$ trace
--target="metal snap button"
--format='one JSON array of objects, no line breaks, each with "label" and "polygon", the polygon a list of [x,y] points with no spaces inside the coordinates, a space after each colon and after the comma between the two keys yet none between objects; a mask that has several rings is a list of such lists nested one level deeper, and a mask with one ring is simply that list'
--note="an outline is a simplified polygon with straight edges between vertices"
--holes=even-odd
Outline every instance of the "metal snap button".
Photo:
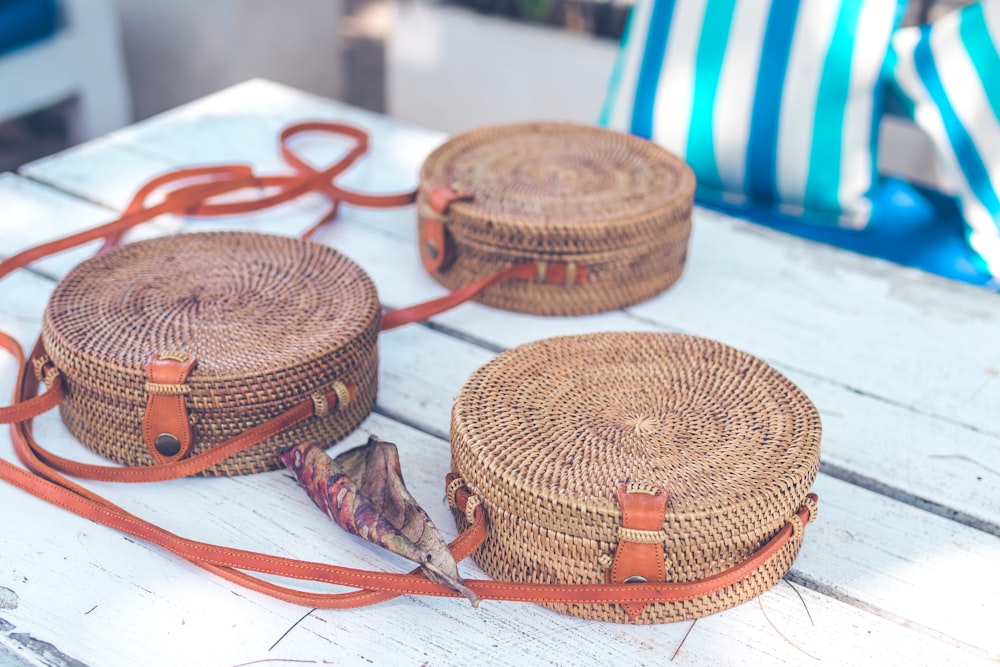
[{"label": "metal snap button", "polygon": [[426,242],[426,251],[428,256],[431,260],[435,260],[439,257],[440,251],[436,242],[432,238]]},{"label": "metal snap button", "polygon": [[168,433],[162,433],[157,435],[154,441],[154,445],[157,451],[164,457],[172,457],[177,455],[181,449],[181,442],[175,435]]},{"label": "metal snap button", "polygon": [[648,581],[646,578],[639,575],[633,575],[624,579],[622,583],[628,584],[641,583],[647,583]]}]

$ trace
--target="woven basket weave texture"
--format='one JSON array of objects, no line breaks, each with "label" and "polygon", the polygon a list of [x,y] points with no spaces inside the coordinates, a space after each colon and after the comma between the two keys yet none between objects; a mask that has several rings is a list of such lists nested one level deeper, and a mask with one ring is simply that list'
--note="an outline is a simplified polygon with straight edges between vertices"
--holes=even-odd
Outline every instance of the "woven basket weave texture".
[{"label": "woven basket weave texture", "polygon": [[507,281],[490,286],[476,300],[498,308],[543,315],[575,315],[605,311],[641,302],[665,290],[679,278],[685,265],[695,181],[693,173],[683,161],[652,142],[627,134],[564,122],[536,122],[483,127],[455,136],[432,153],[421,168],[418,208],[425,215],[431,190],[442,185],[473,191],[472,200],[453,202],[444,221],[454,244],[454,262],[432,277],[451,290],[521,261],[574,262],[587,268],[589,275],[585,285],[569,286]]},{"label": "woven basket weave texture", "polygon": [[[451,430],[453,467],[487,509],[491,534],[475,559],[492,576],[500,580],[580,584],[605,582],[607,558],[614,554],[622,521],[614,490],[624,483],[653,484],[670,493],[664,527],[668,582],[693,582],[740,564],[774,536],[797,510],[818,473],[821,427],[818,412],[808,398],[788,379],[761,360],[717,342],[687,335],[647,333],[604,333],[542,340],[503,353],[471,375],[455,401]],[[711,595],[686,602],[652,604],[633,622],[618,605],[552,605],[554,609],[583,617],[620,622],[655,623],[700,617],[748,600],[774,585],[787,571],[801,546],[801,530],[779,553],[750,578]],[[460,527],[466,527],[464,515],[455,513]]]},{"label": "woven basket weave texture", "polygon": [[377,338],[380,322],[379,302],[373,282],[356,264],[327,246],[292,238],[245,232],[220,232],[176,235],[133,243],[87,260],[70,271],[53,292],[44,315],[42,337],[45,350],[66,380],[68,395],[59,407],[66,426],[85,446],[107,458],[133,467],[155,463],[142,440],[141,426],[148,395],[145,388],[145,365],[151,355],[181,352],[199,359],[189,378],[186,405],[193,421],[194,453],[202,452],[308,399],[312,392],[330,390],[335,381],[356,387],[356,398],[344,409],[313,418],[207,470],[206,475],[246,474],[280,468],[277,451],[306,440],[332,444],[352,431],[371,412],[377,387]]}]

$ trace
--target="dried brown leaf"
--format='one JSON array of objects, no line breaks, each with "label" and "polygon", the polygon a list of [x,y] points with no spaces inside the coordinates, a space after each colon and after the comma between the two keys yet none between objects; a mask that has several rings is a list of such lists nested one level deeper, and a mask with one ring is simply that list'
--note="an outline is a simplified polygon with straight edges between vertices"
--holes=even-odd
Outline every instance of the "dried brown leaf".
[{"label": "dried brown leaf", "polygon": [[419,564],[427,577],[467,597],[477,606],[479,599],[462,581],[455,561],[445,541],[429,517],[405,487],[399,462],[396,446],[372,435],[367,444],[331,458],[316,444],[299,445],[283,453],[282,460],[317,505],[340,526],[350,532]]}]

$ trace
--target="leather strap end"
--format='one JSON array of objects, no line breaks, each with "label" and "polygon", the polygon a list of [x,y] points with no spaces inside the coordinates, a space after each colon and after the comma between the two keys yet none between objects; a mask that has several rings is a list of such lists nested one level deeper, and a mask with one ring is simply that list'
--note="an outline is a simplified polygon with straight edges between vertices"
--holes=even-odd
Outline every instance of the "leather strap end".
[{"label": "leather strap end", "polygon": [[185,383],[196,362],[196,358],[190,355],[179,353],[151,355],[146,367],[148,398],[142,426],[143,442],[158,464],[169,463],[183,458],[190,452],[193,442],[192,430],[185,402],[185,395],[191,390]]},{"label": "leather strap end", "polygon": [[[631,583],[662,582],[666,580],[666,568],[662,538],[662,531],[669,495],[664,491],[655,487],[622,485],[616,490],[616,498],[622,511],[622,529],[609,574],[610,583]],[[644,603],[623,603],[622,606],[630,620],[634,620],[649,606]]]}]

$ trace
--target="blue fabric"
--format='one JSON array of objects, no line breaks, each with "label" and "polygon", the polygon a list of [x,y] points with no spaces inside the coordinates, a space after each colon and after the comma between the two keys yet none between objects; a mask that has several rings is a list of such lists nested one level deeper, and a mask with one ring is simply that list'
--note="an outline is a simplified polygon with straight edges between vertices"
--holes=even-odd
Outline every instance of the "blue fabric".
[{"label": "blue fabric", "polygon": [[798,218],[761,210],[702,201],[701,206],[745,219],[779,231],[903,265],[1000,292],[1000,282],[989,274],[965,240],[965,225],[956,199],[928,189],[915,187],[899,179],[886,178],[874,204],[873,222],[863,231],[810,224]]},{"label": "blue fabric", "polygon": [[[716,144],[714,130],[714,112],[719,90],[719,77],[696,77],[693,92],[692,105],[685,156],[688,163],[697,174],[699,187],[724,190],[716,157]],[[732,27],[735,9],[735,0],[708,0],[704,21],[712,26],[711,31],[706,31],[698,46],[694,68],[696,72],[706,71],[713,72],[720,71],[723,65],[726,44]]]},{"label": "blue fabric", "polygon": [[747,177],[747,190],[755,200],[772,202],[778,200],[777,181],[777,158],[778,126],[781,98],[799,5],[799,0],[787,3],[772,5],[766,31],[759,69],[769,75],[758,78],[756,92],[754,96],[746,169]]},{"label": "blue fabric", "polygon": [[57,28],[58,10],[57,0],[0,0],[0,55],[42,40],[53,34]]},{"label": "blue fabric", "polygon": [[[900,53],[890,48],[907,3],[902,0],[635,0],[601,115],[602,125],[652,139],[686,160],[697,175],[696,203],[792,234],[1000,291],[982,258],[989,246],[1000,252],[981,223],[977,238],[970,230],[966,203],[876,173],[880,121],[889,102],[900,113],[914,117],[914,98],[890,89],[886,74],[897,70]],[[990,95],[1000,100],[1000,77],[1000,53],[982,26],[1000,26],[1000,0],[963,10],[962,37]],[[1000,155],[1000,148],[987,153],[964,150],[957,140],[956,153],[984,205],[1000,205],[982,175],[1000,173],[983,155]],[[917,48],[918,69],[933,94],[953,84],[940,60],[942,54],[929,49],[926,31]],[[942,109],[949,136],[963,138],[958,118],[966,119],[968,112],[952,98],[956,112]]]},{"label": "blue fabric", "polygon": [[670,28],[674,7],[673,0],[663,0],[654,4],[651,21],[645,44],[645,54],[639,74],[639,83],[635,93],[637,101],[631,121],[631,130],[634,134],[649,139],[653,136],[653,103],[662,65],[662,61],[666,46],[666,39]]},{"label": "blue fabric", "polygon": [[931,24],[900,29],[892,39],[893,56],[888,74],[896,95],[902,100],[910,117],[931,139],[941,160],[941,165],[954,184],[965,225],[966,241],[975,253],[980,267],[1000,279],[1000,71],[1000,0],[974,3],[944,15]]},{"label": "blue fabric", "polygon": [[873,201],[879,197],[880,179],[876,171],[877,128],[882,109],[884,81],[882,71],[890,40],[907,0],[635,0],[601,115],[602,125],[653,140],[684,159],[698,176],[697,196],[704,201],[799,216],[814,223],[858,229],[870,224]]},{"label": "blue fabric", "polygon": [[924,25],[921,30],[925,36],[917,43],[913,56],[918,72],[931,98],[936,104],[948,135],[951,139],[951,146],[972,190],[991,213],[1000,213],[1000,202],[992,187],[989,172],[966,129],[959,118],[943,86],[937,66],[929,43],[930,25]]}]

